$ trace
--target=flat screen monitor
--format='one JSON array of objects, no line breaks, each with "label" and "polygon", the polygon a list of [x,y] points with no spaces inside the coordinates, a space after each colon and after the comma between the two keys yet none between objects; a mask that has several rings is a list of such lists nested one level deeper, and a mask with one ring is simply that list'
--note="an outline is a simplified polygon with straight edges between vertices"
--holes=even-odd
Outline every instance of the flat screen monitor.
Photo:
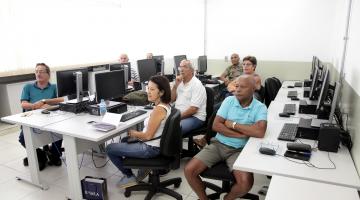
[{"label": "flat screen monitor", "polygon": [[198,73],[200,74],[204,74],[207,70],[207,56],[205,55],[203,56],[199,56],[198,59]]},{"label": "flat screen monitor", "polygon": [[76,95],[76,79],[75,72],[82,72],[82,83],[83,91],[88,91],[88,68],[79,68],[77,69],[65,70],[56,72],[57,84],[57,92],[59,97],[72,95]]},{"label": "flat screen monitor", "polygon": [[311,100],[315,100],[315,89],[317,88],[315,88],[318,83],[318,80],[319,68],[315,68],[315,70],[314,75],[312,79],[311,86],[310,90],[309,97]]},{"label": "flat screen monitor", "polygon": [[159,55],[151,57],[155,60],[156,64],[156,73],[160,75],[163,75],[164,73],[164,56],[162,55]]},{"label": "flat screen monitor", "polygon": [[178,75],[179,73],[180,62],[183,60],[186,60],[187,59],[186,55],[176,55],[178,56],[174,56],[174,62],[175,64],[173,70],[175,75]]},{"label": "flat screen monitor", "polygon": [[331,108],[329,118],[329,122],[332,122],[335,112],[335,110],[337,106],[337,101],[340,93],[340,89],[341,87],[340,82],[336,81],[338,82],[335,82],[335,89],[334,93],[332,97],[331,104]]},{"label": "flat screen monitor", "polygon": [[110,64],[110,71],[120,70],[124,70],[126,72],[126,76],[125,76],[127,81],[130,81],[131,79],[131,63],[129,62],[127,63],[120,63]]},{"label": "flat screen monitor", "polygon": [[310,76],[310,79],[311,81],[314,75],[315,69],[319,64],[319,59],[315,56],[313,56],[312,65]]},{"label": "flat screen monitor", "polygon": [[328,94],[329,85],[330,79],[329,81],[330,77],[330,74],[329,69],[326,69],[323,81],[322,82],[321,90],[319,96],[316,110],[319,110],[322,105],[324,104],[327,99],[326,98]]},{"label": "flat screen monitor", "polygon": [[100,102],[101,99],[108,100],[116,99],[117,98],[122,97],[126,94],[126,90],[124,82],[124,70],[117,70],[113,71],[95,74],[95,78],[96,92],[97,102]]},{"label": "flat screen monitor", "polygon": [[139,77],[140,78],[140,82],[147,82],[150,78],[152,76],[156,75],[156,63],[154,59],[142,59],[144,60],[139,60],[137,61]]}]

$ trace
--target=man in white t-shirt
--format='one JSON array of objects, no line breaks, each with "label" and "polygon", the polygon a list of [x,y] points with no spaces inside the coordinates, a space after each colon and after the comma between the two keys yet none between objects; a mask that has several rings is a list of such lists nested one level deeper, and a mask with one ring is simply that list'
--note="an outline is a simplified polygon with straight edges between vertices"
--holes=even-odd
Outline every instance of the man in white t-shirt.
[{"label": "man in white t-shirt", "polygon": [[180,75],[176,77],[175,83],[172,89],[171,94],[171,98],[172,102],[175,102],[175,107],[181,111],[181,126],[183,135],[195,129],[200,127],[204,124],[206,116],[206,100],[207,100],[205,87],[202,85],[201,81],[194,76],[194,68],[189,60],[182,60],[179,67]]}]

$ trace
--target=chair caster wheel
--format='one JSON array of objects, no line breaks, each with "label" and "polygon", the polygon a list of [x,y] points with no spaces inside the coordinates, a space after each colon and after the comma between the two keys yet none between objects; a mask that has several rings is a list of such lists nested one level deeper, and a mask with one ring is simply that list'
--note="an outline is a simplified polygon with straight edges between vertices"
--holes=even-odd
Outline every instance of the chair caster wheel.
[{"label": "chair caster wheel", "polygon": [[126,190],[124,194],[125,197],[130,197],[131,196],[131,192]]}]

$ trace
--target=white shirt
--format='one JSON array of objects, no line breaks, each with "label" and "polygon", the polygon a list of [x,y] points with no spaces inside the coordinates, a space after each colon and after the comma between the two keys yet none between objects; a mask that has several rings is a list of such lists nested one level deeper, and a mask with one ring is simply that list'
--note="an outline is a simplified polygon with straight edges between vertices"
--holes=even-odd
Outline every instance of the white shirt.
[{"label": "white shirt", "polygon": [[175,102],[175,107],[181,111],[181,113],[185,111],[191,106],[197,107],[198,111],[193,116],[197,118],[202,121],[205,121],[206,117],[206,103],[207,99],[205,87],[202,85],[201,81],[194,76],[193,76],[191,80],[187,83],[185,84],[182,82],[178,85],[177,90],[177,98]]},{"label": "white shirt", "polygon": [[[171,112],[171,107],[168,107],[162,104],[157,105],[165,108],[166,112],[166,117],[162,120],[160,125],[156,131],[153,137],[154,138],[161,136],[165,125],[165,123]],[[145,143],[152,146],[159,147],[160,147],[160,139],[162,138],[158,138],[158,139],[146,142]],[[147,130],[148,125],[150,116],[148,116],[144,121],[144,127],[143,132],[146,132]],[[149,114],[151,115],[153,113]]]}]

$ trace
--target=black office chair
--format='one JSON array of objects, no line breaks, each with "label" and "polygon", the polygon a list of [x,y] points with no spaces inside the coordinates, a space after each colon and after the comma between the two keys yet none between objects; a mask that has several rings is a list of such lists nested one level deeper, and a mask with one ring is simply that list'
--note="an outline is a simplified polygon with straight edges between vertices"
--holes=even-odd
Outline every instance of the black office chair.
[{"label": "black office chair", "polygon": [[[229,169],[226,163],[227,162],[220,162],[210,168],[206,169],[205,171],[201,173],[201,176],[205,178],[218,180],[222,181],[222,187],[220,187],[212,183],[204,181],[205,187],[214,191],[216,192],[209,195],[207,195],[209,199],[219,199],[220,194],[225,192],[227,193],[230,191],[231,187],[231,183],[235,183],[235,178],[234,178],[232,173],[230,173]],[[240,198],[254,200],[259,200],[259,196],[254,194],[248,193],[247,194]]]},{"label": "black office chair", "polygon": [[193,138],[195,136],[200,135],[206,133],[207,129],[207,126],[209,118],[213,112],[214,102],[214,91],[212,88],[206,87],[205,86],[207,98],[206,107],[206,120],[203,126],[200,127],[183,136],[184,138],[188,138],[188,149],[184,149],[183,148],[181,157],[183,158],[186,157],[192,157],[198,153],[200,151],[199,150],[198,146],[194,143]]},{"label": "black office chair", "polygon": [[167,120],[161,137],[160,146],[160,155],[154,158],[145,159],[137,158],[124,158],[124,168],[147,169],[151,169],[151,173],[149,174],[149,178],[148,183],[140,183],[134,186],[128,187],[126,188],[124,193],[125,197],[129,197],[133,191],[150,191],[145,198],[145,200],[150,200],[155,194],[159,192],[167,194],[173,197],[178,200],[182,200],[182,196],[178,193],[165,187],[170,185],[174,185],[175,189],[179,187],[182,181],[180,177],[171,179],[161,182],[160,183],[159,172],[161,170],[178,169],[180,166],[180,155],[182,147],[182,140],[180,126],[180,111],[174,108],[172,108],[171,114]]},{"label": "black office chair", "polygon": [[272,100],[274,100],[278,92],[281,87],[282,84],[281,84],[280,80],[275,77],[272,77],[265,80],[265,104],[268,108]]}]

